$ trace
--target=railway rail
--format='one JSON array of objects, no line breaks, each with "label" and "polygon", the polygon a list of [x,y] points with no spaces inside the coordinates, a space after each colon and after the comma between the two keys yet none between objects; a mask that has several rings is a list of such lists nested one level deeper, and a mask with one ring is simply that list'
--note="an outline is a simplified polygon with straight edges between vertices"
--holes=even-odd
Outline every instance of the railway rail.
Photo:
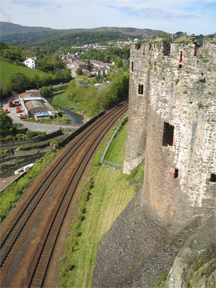
[{"label": "railway rail", "polygon": [[[0,261],[0,267],[2,267],[7,260],[8,255],[12,254],[12,250],[21,234],[26,232],[29,220],[34,217],[35,210],[39,209],[42,201],[47,193],[57,187],[60,180],[62,184],[58,191],[59,197],[59,204],[54,206],[50,218],[46,225],[46,233],[43,234],[40,240],[40,244],[37,249],[28,272],[27,287],[42,287],[45,279],[47,270],[49,265],[56,242],[66,214],[77,187],[88,163],[102,139],[118,118],[122,116],[127,110],[127,100],[125,102],[110,110],[95,122],[88,127],[66,146],[61,157],[55,164],[53,168],[48,171],[46,176],[41,184],[32,195],[25,205],[8,230],[1,241],[0,248],[1,248]],[[63,179],[67,178],[64,184]],[[70,171],[65,174],[65,170]],[[79,159],[77,163],[75,159]]]}]

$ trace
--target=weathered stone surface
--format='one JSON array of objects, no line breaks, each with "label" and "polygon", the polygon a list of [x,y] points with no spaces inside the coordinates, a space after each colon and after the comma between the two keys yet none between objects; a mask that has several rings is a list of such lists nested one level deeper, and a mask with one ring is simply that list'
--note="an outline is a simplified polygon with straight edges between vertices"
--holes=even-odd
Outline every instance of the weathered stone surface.
[{"label": "weathered stone surface", "polygon": [[166,288],[176,288],[183,287],[181,288],[192,287],[201,288],[206,287],[210,288],[216,287],[216,214],[214,214],[204,225],[197,233],[190,238],[182,249],[181,249],[176,258],[173,266],[166,282]]},{"label": "weathered stone surface", "polygon": [[131,201],[99,243],[94,271],[92,287],[125,287],[149,287],[161,278],[163,272],[168,274],[177,254],[191,235],[196,232],[200,224],[201,218],[194,219],[184,226],[173,224],[161,218],[156,214],[147,201],[142,198],[142,188],[136,195]]},{"label": "weathered stone surface", "polygon": [[[215,206],[214,198],[216,197],[216,183],[210,181],[209,175],[216,175],[216,87],[215,83],[216,75],[216,40],[204,42],[201,53],[195,50],[196,45],[190,37],[185,37],[172,44],[170,48],[158,39],[149,45],[142,44],[138,50],[135,45],[131,47],[131,62],[134,68],[130,71],[129,116],[124,165],[124,173],[129,174],[142,158],[146,149],[146,163],[143,196],[151,205],[158,215],[164,219],[180,223],[188,221],[191,217],[202,214],[205,218],[213,213]],[[164,140],[166,133],[164,128],[165,122],[174,128],[172,143],[165,145]],[[170,173],[171,169],[175,169],[177,177]]]}]

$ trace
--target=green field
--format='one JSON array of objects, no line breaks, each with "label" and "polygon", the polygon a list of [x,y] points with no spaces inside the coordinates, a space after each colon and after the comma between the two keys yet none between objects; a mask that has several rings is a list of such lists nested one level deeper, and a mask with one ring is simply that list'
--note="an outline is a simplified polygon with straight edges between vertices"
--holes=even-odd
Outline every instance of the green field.
[{"label": "green field", "polygon": [[[74,244],[74,228],[76,224],[72,224],[65,251],[65,256],[62,262],[62,271],[59,280],[59,287],[91,287],[94,266],[98,243],[136,193],[133,186],[129,186],[125,176],[121,171],[108,168],[97,164],[99,163],[103,152],[111,136],[109,136],[96,155],[90,174],[91,175],[94,170],[94,184],[91,190],[91,195],[86,207],[85,220],[81,222],[81,226],[78,228],[81,234],[76,240],[78,244],[75,249],[71,248]],[[127,123],[126,123],[121,131],[116,135],[114,144],[112,148],[116,155],[115,158],[118,162],[123,163],[126,137]],[[112,157],[107,157],[107,160],[111,161]]]},{"label": "green field", "polygon": [[53,100],[54,105],[60,106],[67,109],[74,109],[76,111],[81,112],[85,110],[84,106],[79,103],[76,103],[72,102],[67,98],[66,93],[62,93],[64,94],[60,94],[56,96],[55,97]]},{"label": "green field", "polygon": [[8,62],[1,57],[0,60],[0,81],[6,80],[9,75],[20,72],[30,77],[34,77],[36,75],[40,76],[41,75],[48,75],[44,72],[43,72],[35,70],[21,66],[16,65]]}]

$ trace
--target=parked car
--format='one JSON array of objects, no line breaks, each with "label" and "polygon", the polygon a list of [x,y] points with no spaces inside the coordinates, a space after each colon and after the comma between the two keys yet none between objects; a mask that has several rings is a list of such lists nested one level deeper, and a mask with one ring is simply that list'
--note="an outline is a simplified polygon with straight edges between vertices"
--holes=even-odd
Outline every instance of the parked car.
[{"label": "parked car", "polygon": [[5,112],[8,113],[9,113],[8,109],[6,107]]},{"label": "parked car", "polygon": [[27,119],[27,116],[22,116],[24,115],[20,116],[20,119]]},{"label": "parked car", "polygon": [[16,107],[16,113],[22,112],[21,111],[20,107]]}]

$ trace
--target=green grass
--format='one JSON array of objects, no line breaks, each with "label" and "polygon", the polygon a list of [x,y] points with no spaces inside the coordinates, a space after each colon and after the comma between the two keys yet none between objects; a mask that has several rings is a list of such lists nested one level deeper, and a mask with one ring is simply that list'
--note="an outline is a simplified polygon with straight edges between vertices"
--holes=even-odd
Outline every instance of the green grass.
[{"label": "green grass", "polygon": [[32,181],[36,179],[45,166],[57,153],[57,151],[53,151],[40,161],[38,162],[32,167],[28,169],[26,174],[21,178],[18,181],[14,182],[6,188],[0,193],[0,222],[2,222],[8,211],[14,207],[14,205],[22,193],[28,186]]},{"label": "green grass", "polygon": [[60,106],[64,108],[64,107],[68,109],[74,109],[76,111],[81,112],[85,110],[85,107],[79,103],[72,102],[67,98],[66,93],[62,93],[64,94],[60,94],[56,96],[55,97],[53,100],[54,105],[56,105]]},{"label": "green grass", "polygon": [[0,81],[3,81],[7,79],[8,77],[9,76],[15,73],[20,72],[30,77],[34,77],[36,75],[40,76],[41,75],[48,75],[47,73],[39,71],[21,66],[16,65],[8,62],[2,57],[0,57]]},{"label": "green grass", "polygon": [[105,159],[105,160],[122,165],[123,166],[126,141],[125,142],[127,130],[127,125],[123,125],[120,129],[121,130],[117,133],[117,137],[114,137],[114,138],[106,154]]},{"label": "green grass", "polygon": [[[91,287],[92,278],[98,243],[130,201],[135,194],[134,188],[133,186],[129,186],[125,176],[121,171],[108,168],[100,165],[100,160],[103,152],[112,134],[117,126],[112,131],[97,153],[93,162],[89,178],[86,182],[78,204],[78,215],[83,215],[86,219],[80,221],[74,220],[71,226],[70,232],[66,246],[64,260],[62,263],[62,270],[59,279],[59,287]],[[115,143],[118,143],[112,149],[120,152],[116,154],[117,159],[123,164],[123,155],[121,149],[119,149],[119,138],[121,139],[122,143],[126,141],[126,134],[125,132],[126,126],[116,136]],[[73,269],[66,271],[64,267],[68,265],[73,265]],[[81,233],[81,236],[74,236],[77,232]]]}]

